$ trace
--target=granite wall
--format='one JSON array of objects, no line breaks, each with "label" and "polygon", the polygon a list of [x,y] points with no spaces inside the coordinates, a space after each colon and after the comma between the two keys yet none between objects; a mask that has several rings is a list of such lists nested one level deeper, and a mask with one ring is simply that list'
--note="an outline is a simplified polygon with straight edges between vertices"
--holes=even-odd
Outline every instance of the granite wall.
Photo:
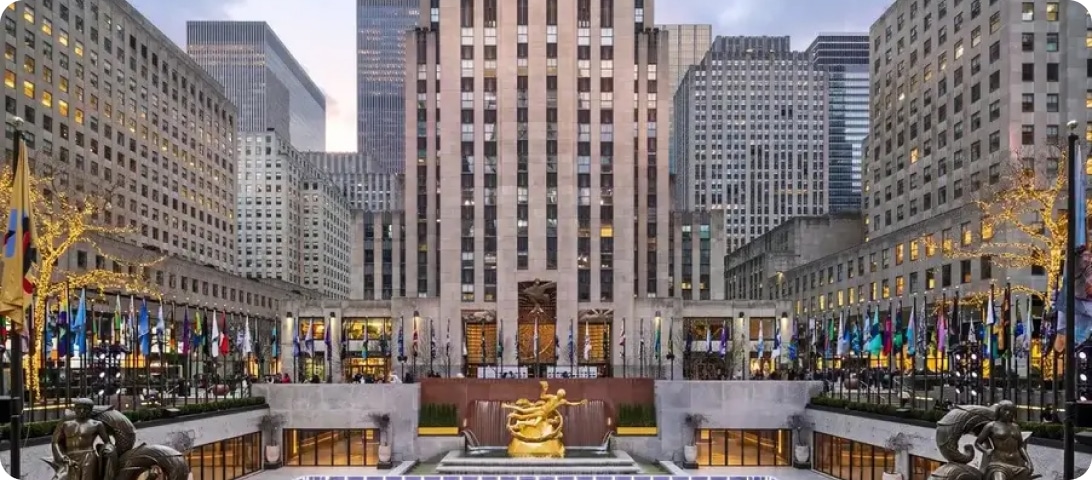
[{"label": "granite wall", "polygon": [[[263,408],[244,412],[205,416],[196,420],[189,420],[173,423],[142,428],[137,429],[137,443],[160,444],[166,443],[173,432],[183,432],[193,437],[195,447],[260,431],[257,425],[260,418],[269,411]],[[41,458],[52,458],[51,446],[46,443],[22,448],[20,452],[23,478],[38,480],[52,478],[53,471]],[[2,456],[5,470],[8,466],[8,456],[6,451]]]},{"label": "granite wall", "polygon": [[[816,409],[807,409],[807,413],[814,423],[815,431],[882,447],[893,434],[900,432],[910,436],[913,446],[910,451],[899,455],[897,462],[905,478],[909,478],[909,455],[913,455],[943,461],[935,445],[935,429],[903,423],[863,417],[855,415]],[[1031,444],[1028,449],[1037,473],[1045,480],[1062,479],[1062,449],[1047,446]],[[1092,462],[1092,454],[1078,451],[1074,460],[1079,472]],[[973,437],[967,436],[960,443],[966,445],[973,441]]]}]

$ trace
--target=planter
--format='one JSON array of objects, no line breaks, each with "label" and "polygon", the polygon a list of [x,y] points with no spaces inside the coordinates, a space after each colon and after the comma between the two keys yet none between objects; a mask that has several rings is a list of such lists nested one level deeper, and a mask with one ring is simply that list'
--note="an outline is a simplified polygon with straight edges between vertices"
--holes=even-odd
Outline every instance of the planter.
[{"label": "planter", "polygon": [[796,445],[794,448],[794,459],[796,463],[801,464],[807,464],[810,459],[810,447],[806,445]]},{"label": "planter", "polygon": [[903,480],[903,476],[902,473],[891,473],[885,471],[882,476],[882,480]]},{"label": "planter", "polygon": [[618,426],[615,432],[617,436],[658,436],[658,428],[654,426],[650,427],[624,427]]},{"label": "planter", "polygon": [[683,454],[684,460],[681,467],[685,469],[698,469],[697,458],[697,446],[693,444],[684,446],[683,450]]},{"label": "planter", "polygon": [[418,427],[417,432],[418,436],[459,436],[459,428],[453,426],[451,427]]},{"label": "planter", "polygon": [[392,449],[390,445],[386,444],[381,444],[383,445],[378,446],[377,451],[379,463],[390,463],[392,458]]},{"label": "planter", "polygon": [[268,470],[274,470],[279,468],[282,466],[281,457],[281,447],[278,445],[266,445],[264,450],[265,452],[265,457],[264,468]]}]

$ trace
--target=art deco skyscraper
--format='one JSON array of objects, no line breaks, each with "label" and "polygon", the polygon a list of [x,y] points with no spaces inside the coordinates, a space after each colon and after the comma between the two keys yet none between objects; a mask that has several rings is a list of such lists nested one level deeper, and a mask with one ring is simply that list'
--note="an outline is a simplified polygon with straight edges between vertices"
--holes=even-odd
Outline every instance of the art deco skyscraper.
[{"label": "art deco skyscraper", "polygon": [[[406,93],[406,142],[405,185],[407,222],[406,297],[439,297],[441,318],[458,318],[474,311],[490,311],[503,321],[527,323],[538,312],[550,321],[589,318],[618,322],[639,317],[633,298],[668,297],[670,219],[667,136],[670,81],[666,33],[652,27],[652,4],[643,0],[466,0],[443,2],[421,0],[422,28],[409,33]],[[554,336],[544,329],[543,337],[552,343]]]}]

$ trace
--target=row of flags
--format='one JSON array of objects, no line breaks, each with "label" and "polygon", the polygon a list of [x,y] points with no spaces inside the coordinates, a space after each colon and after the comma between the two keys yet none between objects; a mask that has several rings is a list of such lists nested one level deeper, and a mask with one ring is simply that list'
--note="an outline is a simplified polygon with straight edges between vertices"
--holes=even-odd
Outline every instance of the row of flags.
[{"label": "row of flags", "polygon": [[[244,317],[243,329],[237,331],[234,340],[228,330],[228,313],[212,311],[210,316],[202,316],[202,310],[196,310],[191,321],[189,308],[184,309],[181,338],[177,338],[173,310],[170,320],[166,317],[162,303],[158,306],[154,320],[145,299],[141,299],[138,310],[136,297],[130,296],[127,310],[123,310],[121,295],[116,295],[114,312],[108,323],[108,332],[102,329],[103,322],[98,319],[88,322],[88,304],[85,290],[81,290],[77,306],[74,312],[69,303],[67,293],[51,304],[47,302],[47,322],[42,348],[47,357],[55,350],[58,356],[66,357],[89,351],[89,346],[109,340],[113,343],[132,345],[140,355],[148,356],[152,351],[153,341],[162,353],[175,353],[188,354],[201,350],[213,358],[230,355],[233,351],[248,356],[257,350],[258,339],[252,334],[250,317]],[[271,346],[274,359],[278,357],[277,329],[274,325],[271,337]]]},{"label": "row of flags", "polygon": [[813,351],[822,351],[826,357],[843,357],[849,355],[885,356],[902,353],[911,357],[928,354],[930,349],[940,355],[950,352],[956,342],[966,342],[981,345],[984,358],[1000,359],[1013,356],[1022,358],[1031,352],[1031,338],[1055,331],[1047,321],[1037,328],[1032,316],[1032,299],[1027,298],[1022,311],[1019,302],[1013,302],[1011,287],[1003,289],[1000,301],[992,290],[980,321],[963,321],[960,317],[959,296],[949,305],[945,298],[931,323],[924,302],[919,306],[915,299],[905,319],[901,304],[892,303],[886,312],[880,307],[869,307],[857,320],[849,321],[847,311],[843,310],[836,316],[818,320],[813,318],[808,321]]}]

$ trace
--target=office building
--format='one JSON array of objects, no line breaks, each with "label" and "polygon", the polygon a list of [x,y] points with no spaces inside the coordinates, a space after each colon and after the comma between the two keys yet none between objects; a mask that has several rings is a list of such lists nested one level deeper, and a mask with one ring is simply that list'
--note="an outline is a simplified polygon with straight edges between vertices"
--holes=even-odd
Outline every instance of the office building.
[{"label": "office building", "polygon": [[[659,25],[657,28],[668,33],[668,47],[670,62],[670,94],[673,98],[680,81],[690,67],[700,62],[710,47],[712,40],[712,25],[684,24],[675,24],[673,25]],[[674,151],[669,151],[670,172],[675,173],[676,160]],[[674,106],[673,101],[668,101],[668,109]],[[670,136],[674,130],[674,126],[672,122]],[[669,118],[671,114],[669,110]]]},{"label": "office building", "polygon": [[400,210],[401,190],[401,175],[382,169],[374,157],[364,152],[302,152],[305,158],[324,172],[329,179],[340,188],[352,208],[372,212],[380,212]]},{"label": "office building", "polygon": [[727,218],[728,250],[736,249],[794,216],[825,214],[828,208],[827,149],[827,85],[825,74],[814,65],[806,53],[791,51],[789,37],[718,37],[702,61],[686,73],[674,98],[675,131],[671,141],[678,163],[676,170],[677,182],[675,202],[683,210],[724,210]]},{"label": "office building", "polygon": [[962,298],[985,295],[991,285],[1007,282],[1045,292],[1047,269],[1040,266],[1009,266],[987,253],[970,257],[984,241],[1014,245],[1028,240],[1009,225],[992,225],[974,203],[1003,187],[1013,169],[1032,172],[1044,180],[1055,174],[1067,122],[1074,119],[1083,130],[1089,125],[1089,83],[1088,11],[1071,1],[924,3],[899,0],[871,27],[872,110],[871,127],[864,154],[864,220],[867,224],[867,242],[786,272],[787,297],[795,301],[797,311],[816,315],[901,301],[909,305],[911,296],[932,303],[958,289]]},{"label": "office building", "polygon": [[62,186],[78,191],[101,191],[102,185],[116,185],[110,207],[100,219],[117,227],[129,226],[133,232],[120,238],[102,238],[94,245],[78,245],[62,263],[69,270],[101,269],[137,271],[125,261],[149,261],[165,254],[164,260],[144,270],[147,278],[163,292],[164,300],[183,305],[221,308],[229,312],[244,312],[252,317],[280,318],[282,302],[299,296],[276,282],[242,282],[236,273],[236,111],[219,84],[126,1],[60,2],[29,0],[11,4],[2,16],[6,35],[5,113],[24,118],[27,143],[39,172],[53,170]]},{"label": "office building", "polygon": [[813,64],[827,75],[828,143],[829,186],[828,190],[829,206],[832,213],[861,211],[861,172],[862,142],[869,132],[869,36],[865,34],[820,34],[806,50]]},{"label": "office building", "polygon": [[406,33],[416,27],[420,18],[421,7],[420,0],[356,0],[357,26],[357,116],[358,152],[365,152],[374,157],[383,171],[401,173],[404,161],[405,111],[405,71],[408,54],[406,47]]},{"label": "office building", "polygon": [[266,22],[236,21],[189,21],[187,25],[187,51],[196,62],[223,85],[228,96],[238,108],[238,132],[263,132],[271,129],[290,141],[297,150],[325,150],[326,122],[326,105],[324,95]]}]

